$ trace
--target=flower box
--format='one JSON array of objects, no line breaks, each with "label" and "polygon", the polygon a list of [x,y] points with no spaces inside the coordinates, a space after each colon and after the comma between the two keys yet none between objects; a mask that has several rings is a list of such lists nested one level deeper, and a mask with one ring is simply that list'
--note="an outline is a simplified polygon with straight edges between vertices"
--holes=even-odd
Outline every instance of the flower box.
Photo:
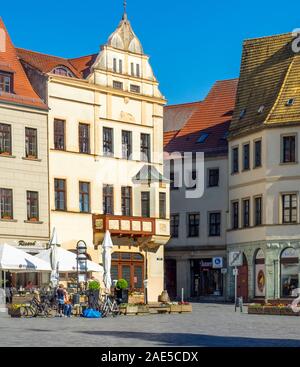
[{"label": "flower box", "polygon": [[249,306],[248,309],[248,314],[264,314],[264,308],[261,306]]},{"label": "flower box", "polygon": [[126,315],[136,315],[138,312],[138,306],[136,305],[127,305],[126,310]]},{"label": "flower box", "polygon": [[182,312],[192,312],[192,305],[190,304],[183,304],[181,305],[182,309]]},{"label": "flower box", "polygon": [[281,314],[281,310],[280,307],[272,306],[264,306],[264,314],[269,315],[279,315]]},{"label": "flower box", "polygon": [[290,308],[292,307],[282,307],[280,310],[280,314],[286,316],[299,316],[300,314],[300,312],[295,312]]},{"label": "flower box", "polygon": [[149,309],[148,305],[138,305],[138,313],[141,314],[147,314],[149,313]]},{"label": "flower box", "polygon": [[176,304],[171,304],[170,307],[170,312],[173,313],[181,313],[182,311],[182,305]]}]

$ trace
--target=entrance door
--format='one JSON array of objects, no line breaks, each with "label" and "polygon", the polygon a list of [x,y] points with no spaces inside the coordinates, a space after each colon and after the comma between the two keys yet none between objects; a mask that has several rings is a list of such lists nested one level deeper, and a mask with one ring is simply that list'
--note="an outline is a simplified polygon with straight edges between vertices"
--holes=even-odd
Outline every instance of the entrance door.
[{"label": "entrance door", "polygon": [[246,257],[243,254],[243,265],[239,267],[238,268],[237,287],[237,296],[239,297],[243,297],[243,301],[247,301],[248,299],[248,266]]},{"label": "entrance door", "polygon": [[177,283],[176,264],[176,260],[172,259],[166,259],[165,262],[165,287],[171,299],[172,299],[176,298],[177,294]]}]

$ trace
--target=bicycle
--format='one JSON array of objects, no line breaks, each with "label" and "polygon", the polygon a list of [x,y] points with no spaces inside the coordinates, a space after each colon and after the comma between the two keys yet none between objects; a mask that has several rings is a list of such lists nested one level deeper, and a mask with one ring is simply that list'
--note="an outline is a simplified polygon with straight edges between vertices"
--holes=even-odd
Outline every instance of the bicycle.
[{"label": "bicycle", "polygon": [[120,315],[120,311],[119,306],[115,298],[109,295],[104,295],[104,302],[100,303],[100,310],[102,314],[102,317],[107,317],[110,315],[112,315],[114,317]]},{"label": "bicycle", "polygon": [[21,312],[20,310],[22,316],[29,317],[36,317],[38,316],[51,317],[51,310],[47,302],[40,302],[35,296],[30,302],[28,306],[23,306]]}]

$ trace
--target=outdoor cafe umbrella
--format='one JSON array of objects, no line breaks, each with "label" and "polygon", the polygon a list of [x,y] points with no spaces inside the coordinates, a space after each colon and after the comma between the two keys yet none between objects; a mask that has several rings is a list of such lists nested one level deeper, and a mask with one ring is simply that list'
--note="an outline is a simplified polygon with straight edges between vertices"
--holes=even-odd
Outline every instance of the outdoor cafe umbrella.
[{"label": "outdoor cafe umbrella", "polygon": [[[0,245],[0,269],[6,271],[17,272],[36,272],[43,271],[47,272],[51,271],[50,264],[36,257],[29,254],[22,250],[16,248],[7,244],[2,244],[4,245]],[[4,284],[7,282],[4,278]],[[5,277],[5,271],[4,275]]]},{"label": "outdoor cafe umbrella", "polygon": [[107,230],[105,234],[104,239],[102,245],[103,251],[102,256],[103,256],[104,276],[104,283],[107,290],[110,290],[112,284],[111,275],[111,249],[113,248],[113,244],[111,238],[110,232]]},{"label": "outdoor cafe umbrella", "polygon": [[[76,254],[61,247],[56,247],[56,256],[57,256],[56,260],[59,264],[59,272],[77,272],[77,256]],[[103,266],[89,260],[87,262],[87,272],[98,272],[103,273]],[[45,261],[50,265],[51,259],[51,248],[41,252],[34,257],[36,257]],[[85,270],[84,268],[79,270]]]},{"label": "outdoor cafe umbrella", "polygon": [[51,253],[50,254],[50,261],[51,269],[52,269],[50,278],[51,280],[52,285],[54,288],[57,287],[59,278],[59,270],[58,251],[58,240],[56,228],[54,227],[50,244]]}]

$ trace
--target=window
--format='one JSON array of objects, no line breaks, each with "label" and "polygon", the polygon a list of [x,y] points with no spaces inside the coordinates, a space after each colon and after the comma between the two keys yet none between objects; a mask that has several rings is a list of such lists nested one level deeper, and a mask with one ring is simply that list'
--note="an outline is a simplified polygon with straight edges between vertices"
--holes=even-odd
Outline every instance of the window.
[{"label": "window", "polygon": [[262,197],[257,197],[255,198],[254,199],[254,225],[257,226],[261,225],[262,223]]},{"label": "window", "polygon": [[215,169],[209,169],[208,172],[208,186],[210,187],[214,187],[219,186],[219,169],[217,168]]},{"label": "window", "polygon": [[122,158],[127,160],[130,159],[132,152],[132,133],[129,131],[124,131],[123,129],[122,134]]},{"label": "window", "polygon": [[13,219],[13,193],[12,189],[7,189],[1,188],[0,191],[0,203],[1,215],[1,219],[5,219],[10,220],[8,219]]},{"label": "window", "polygon": [[217,213],[209,213],[209,236],[220,236],[221,232],[221,213],[219,212],[215,212]]},{"label": "window", "polygon": [[112,257],[111,276],[112,280],[125,279],[128,283],[129,289],[132,291],[142,291],[144,287],[143,283],[144,277],[144,258],[141,254],[137,253],[125,253],[119,252],[121,253],[113,252]]},{"label": "window", "polygon": [[188,236],[191,237],[198,237],[199,235],[199,231],[200,217],[201,216],[197,213],[193,214],[188,214]]},{"label": "window", "polygon": [[176,238],[178,238],[179,234],[179,223],[180,219],[179,214],[172,214],[170,218],[170,231],[171,237]]},{"label": "window", "polygon": [[243,199],[243,227],[249,227],[250,225],[250,201],[249,199],[245,199],[244,201]]},{"label": "window", "polygon": [[283,136],[283,140],[282,147],[283,148],[282,161],[284,163],[291,163],[296,162],[296,136],[294,135],[292,136]]},{"label": "window", "polygon": [[31,191],[27,191],[27,220],[30,221],[38,221],[39,219],[39,207],[38,192]]},{"label": "window", "polygon": [[238,173],[239,171],[239,149],[240,148],[236,147],[232,149],[232,171],[233,175],[234,173]]},{"label": "window", "polygon": [[136,66],[136,76],[139,77],[140,77],[140,66],[138,63]]},{"label": "window", "polygon": [[262,141],[260,140],[258,140],[254,142],[254,168],[261,167],[262,163]]},{"label": "window", "polygon": [[281,276],[281,297],[289,297],[294,296],[293,291],[299,287],[299,260],[297,252],[295,249],[290,247],[282,251],[280,259],[281,271],[280,270]]},{"label": "window", "polygon": [[166,193],[159,192],[159,216],[161,219],[165,219],[166,217]]},{"label": "window", "polygon": [[243,170],[249,170],[250,168],[250,144],[244,144],[243,147]]},{"label": "window", "polygon": [[284,194],[286,195],[282,195],[282,222],[285,223],[296,223],[297,221],[297,195],[295,194]]},{"label": "window", "polygon": [[37,129],[31,128],[27,128],[26,126],[25,131],[25,153],[27,158],[37,158],[38,154],[37,139]]},{"label": "window", "polygon": [[12,153],[11,134],[11,125],[1,123],[0,126],[0,154],[5,155],[11,155]]},{"label": "window", "polygon": [[85,213],[89,213],[90,211],[90,183],[86,182],[79,182],[79,206],[80,212]]},{"label": "window", "polygon": [[134,76],[135,76],[134,67],[134,63],[131,63],[131,75]]},{"label": "window", "polygon": [[151,160],[150,147],[150,134],[146,134],[142,133],[141,136],[141,143],[140,141],[141,147],[140,146],[141,152],[141,160],[144,161],[148,162]]},{"label": "window", "polygon": [[11,93],[13,92],[12,82],[13,78],[12,74],[8,73],[7,73],[0,71],[0,92]]},{"label": "window", "polygon": [[63,120],[55,119],[54,122],[54,148],[57,150],[65,150],[65,121]]},{"label": "window", "polygon": [[140,93],[141,91],[140,86],[136,85],[132,85],[131,83],[130,87],[130,91],[133,93]]},{"label": "window", "polygon": [[64,67],[58,67],[54,69],[53,69],[52,73],[57,75],[70,77],[74,77],[73,73],[69,72],[71,71]]},{"label": "window", "polygon": [[103,155],[108,156],[113,156],[114,152],[113,141],[113,129],[111,128],[104,127],[103,130]]},{"label": "window", "polygon": [[141,192],[141,213],[142,217],[146,217],[149,218],[150,216],[150,192]]},{"label": "window", "polygon": [[124,216],[132,216],[132,188],[130,187],[122,187],[121,190],[121,196],[122,214]]},{"label": "window", "polygon": [[62,211],[66,211],[66,180],[64,179],[55,179],[55,210]]},{"label": "window", "polygon": [[80,153],[89,154],[90,152],[90,126],[87,124],[80,123],[79,126],[79,149]]},{"label": "window", "polygon": [[123,83],[118,81],[113,81],[113,88],[116,89],[123,90]]},{"label": "window", "polygon": [[293,98],[289,98],[286,103],[286,106],[290,107],[290,106],[294,105],[295,99]]},{"label": "window", "polygon": [[123,71],[123,64],[122,60],[119,60],[119,73],[122,73]]},{"label": "window", "polygon": [[209,135],[208,133],[201,133],[198,139],[197,138],[197,143],[204,143],[207,139]]},{"label": "window", "polygon": [[113,72],[115,72],[116,74],[117,70],[117,60],[115,57],[113,60]]},{"label": "window", "polygon": [[237,201],[232,203],[232,228],[234,229],[238,229],[239,227],[239,204]]},{"label": "window", "polygon": [[104,185],[103,188],[103,214],[109,214],[113,215],[114,213],[114,189],[112,185]]}]

